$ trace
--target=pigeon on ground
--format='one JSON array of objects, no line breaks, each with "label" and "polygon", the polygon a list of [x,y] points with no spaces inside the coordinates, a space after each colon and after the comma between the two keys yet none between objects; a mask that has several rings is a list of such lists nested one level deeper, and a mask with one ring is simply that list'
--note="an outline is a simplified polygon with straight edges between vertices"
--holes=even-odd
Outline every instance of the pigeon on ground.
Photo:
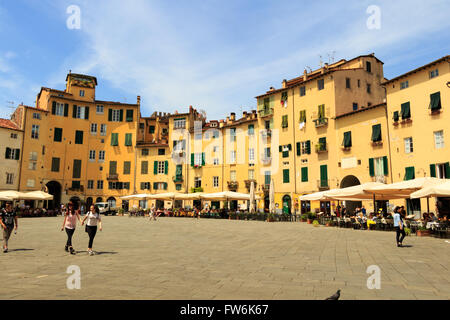
[{"label": "pigeon on ground", "polygon": [[338,291],[337,289],[337,292],[331,296],[325,299],[326,300],[338,300],[340,296],[340,290],[341,292],[340,288]]}]

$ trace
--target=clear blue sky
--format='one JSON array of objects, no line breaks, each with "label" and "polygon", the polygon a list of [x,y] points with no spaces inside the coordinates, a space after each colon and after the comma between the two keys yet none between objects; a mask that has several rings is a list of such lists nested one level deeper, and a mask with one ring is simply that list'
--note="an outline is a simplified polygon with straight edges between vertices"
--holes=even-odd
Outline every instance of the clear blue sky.
[{"label": "clear blue sky", "polygon": [[[328,55],[334,51],[335,61],[373,52],[385,63],[385,77],[391,78],[450,53],[450,1],[420,0],[375,1],[353,0],[340,1],[222,0],[159,1],[137,0],[53,1],[0,0],[0,117],[7,117],[11,112],[8,101],[33,105],[41,86],[64,89],[65,74],[69,71],[94,75],[98,78],[97,99],[135,103],[137,94],[142,96],[142,114],[148,117],[154,110],[167,111],[185,111],[189,105],[206,110],[208,119],[224,118],[230,112],[256,108],[255,96],[264,93],[270,86],[281,87],[281,81],[301,75],[305,67],[318,68],[321,54],[323,62],[328,62]],[[81,29],[68,29],[66,22],[70,15],[66,12],[69,5],[78,5],[81,10]],[[366,22],[370,15],[366,11],[370,5],[378,5],[381,11],[380,29],[368,29]]]}]

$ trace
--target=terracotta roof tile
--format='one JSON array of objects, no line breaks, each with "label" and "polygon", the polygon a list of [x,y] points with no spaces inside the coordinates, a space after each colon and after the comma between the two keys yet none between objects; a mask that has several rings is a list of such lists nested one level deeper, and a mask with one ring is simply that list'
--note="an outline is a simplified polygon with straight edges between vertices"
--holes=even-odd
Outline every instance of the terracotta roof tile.
[{"label": "terracotta roof tile", "polygon": [[20,129],[13,121],[6,119],[4,119],[0,118],[0,127],[5,128],[16,130],[20,130]]}]

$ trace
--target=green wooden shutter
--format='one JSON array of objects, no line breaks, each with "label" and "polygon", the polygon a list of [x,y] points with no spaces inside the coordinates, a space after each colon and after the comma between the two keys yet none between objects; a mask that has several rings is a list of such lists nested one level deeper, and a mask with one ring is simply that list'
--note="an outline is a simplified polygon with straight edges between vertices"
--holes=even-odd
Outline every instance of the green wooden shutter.
[{"label": "green wooden shutter", "polygon": [[117,162],[115,161],[110,161],[109,172],[109,174],[116,174],[117,172]]},{"label": "green wooden shutter", "polygon": [[191,166],[194,166],[195,158],[194,157],[194,153],[191,153]]},{"label": "green wooden shutter", "polygon": [[393,114],[393,118],[394,122],[398,122],[399,120],[399,112],[397,111],[396,110]]},{"label": "green wooden shutter", "polygon": [[111,146],[118,146],[118,142],[119,138],[118,137],[118,133],[112,133],[111,136]]},{"label": "green wooden shutter", "polygon": [[158,174],[158,161],[154,161],[154,173],[155,175]]},{"label": "green wooden shutter", "polygon": [[83,131],[78,131],[77,129],[75,137],[75,144],[83,144]]},{"label": "green wooden shutter", "polygon": [[389,171],[388,168],[388,160],[387,156],[384,156],[383,159],[383,163],[384,175],[387,176]]},{"label": "green wooden shutter", "polygon": [[410,102],[406,102],[406,103],[401,104],[401,113],[402,119],[409,119],[411,115],[410,112]]},{"label": "green wooden shutter", "polygon": [[52,112],[51,112],[54,116],[56,112],[56,101],[53,101],[52,106]]},{"label": "green wooden shutter", "polygon": [[406,167],[405,170],[405,175],[404,180],[411,180],[415,178],[415,168],[413,167]]},{"label": "green wooden shutter", "polygon": [[131,162],[129,161],[124,161],[123,172],[123,174],[130,174],[131,164]]},{"label": "green wooden shutter", "polygon": [[20,149],[15,149],[15,160],[19,160],[20,158]]},{"label": "green wooden shutter", "polygon": [[319,119],[321,119],[325,118],[325,105],[321,104],[323,105],[319,105],[318,108],[318,115]]},{"label": "green wooden shutter", "polygon": [[119,121],[122,122],[123,120],[123,109],[120,109],[119,117]]},{"label": "green wooden shutter", "polygon": [[85,108],[85,112],[84,117],[85,115],[84,119],[88,120],[89,118],[89,108],[87,105]]},{"label": "green wooden shutter", "polygon": [[67,102],[65,105],[64,103],[64,117],[68,117],[69,104],[68,106]]},{"label": "green wooden shutter", "polygon": [[377,124],[372,126],[372,141],[374,142],[381,141],[381,124]]},{"label": "green wooden shutter", "polygon": [[158,190],[158,183],[156,182],[153,183],[153,188],[154,190]]},{"label": "green wooden shutter", "polygon": [[321,165],[320,168],[320,186],[323,187],[328,187],[328,182],[327,169],[327,165]]},{"label": "green wooden shutter", "polygon": [[305,150],[307,154],[311,154],[311,143],[309,139],[307,142],[306,140],[306,144],[305,149],[307,150]]},{"label": "green wooden shutter", "polygon": [[301,154],[301,143],[299,142],[296,143],[297,152],[297,156],[300,156]]},{"label": "green wooden shutter", "polygon": [[72,114],[73,118],[76,118],[77,114],[77,105],[73,105],[73,113]]},{"label": "green wooden shutter", "polygon": [[11,148],[7,147],[6,150],[5,155],[5,159],[9,159],[11,155]]},{"label": "green wooden shutter", "polygon": [[127,110],[126,111],[126,121],[128,122],[132,122],[133,120],[133,116],[134,110],[130,109],[129,109]]},{"label": "green wooden shutter", "polygon": [[343,145],[345,148],[351,147],[352,146],[351,135],[351,131],[347,131],[349,132],[344,132],[344,136]]},{"label": "green wooden shutter", "polygon": [[445,177],[446,179],[450,179],[450,163],[448,162],[446,163],[445,164]]},{"label": "green wooden shutter", "polygon": [[63,141],[62,140],[62,128],[55,128],[54,131],[54,141],[59,142]]},{"label": "green wooden shutter", "polygon": [[205,164],[205,153],[202,153],[202,166],[206,165]]},{"label": "green wooden shutter", "polygon": [[289,169],[283,169],[283,183],[289,183]]},{"label": "green wooden shutter", "polygon": [[279,148],[279,152],[282,152],[283,150],[282,146],[280,144]]},{"label": "green wooden shutter", "polygon": [[73,164],[73,178],[75,178],[76,179],[81,177],[81,160],[74,159]]},{"label": "green wooden shutter", "polygon": [[168,186],[168,184],[166,181],[164,184],[164,190],[167,190]]},{"label": "green wooden shutter", "polygon": [[166,159],[164,167],[164,172],[167,176],[168,172],[168,162]]},{"label": "green wooden shutter", "polygon": [[126,133],[125,136],[125,146],[132,146],[132,134],[130,133]]},{"label": "green wooden shutter", "polygon": [[108,109],[108,121],[112,121],[112,109]]},{"label": "green wooden shutter", "polygon": [[440,92],[437,92],[430,95],[430,102],[429,109],[433,110],[437,110],[441,109],[441,103]]},{"label": "green wooden shutter", "polygon": [[308,167],[304,167],[302,168],[301,169],[301,181],[303,182],[307,182],[308,180]]},{"label": "green wooden shutter", "polygon": [[436,165],[434,164],[430,164],[430,176],[432,177],[436,177]]},{"label": "green wooden shutter", "polygon": [[374,158],[369,158],[369,173],[371,177],[374,177],[375,175],[374,160]]}]

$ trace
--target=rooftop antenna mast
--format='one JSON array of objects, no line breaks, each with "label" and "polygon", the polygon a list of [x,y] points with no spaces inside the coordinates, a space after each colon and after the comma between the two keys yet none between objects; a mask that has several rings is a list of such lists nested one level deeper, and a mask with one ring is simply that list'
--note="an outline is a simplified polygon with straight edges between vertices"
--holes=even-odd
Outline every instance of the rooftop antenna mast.
[{"label": "rooftop antenna mast", "polygon": [[322,57],[323,56],[319,55],[319,67],[322,68],[323,66],[323,62]]},{"label": "rooftop antenna mast", "polygon": [[329,64],[333,64],[335,59],[335,55],[336,51],[332,51],[332,52],[327,54],[328,56],[328,60]]}]

